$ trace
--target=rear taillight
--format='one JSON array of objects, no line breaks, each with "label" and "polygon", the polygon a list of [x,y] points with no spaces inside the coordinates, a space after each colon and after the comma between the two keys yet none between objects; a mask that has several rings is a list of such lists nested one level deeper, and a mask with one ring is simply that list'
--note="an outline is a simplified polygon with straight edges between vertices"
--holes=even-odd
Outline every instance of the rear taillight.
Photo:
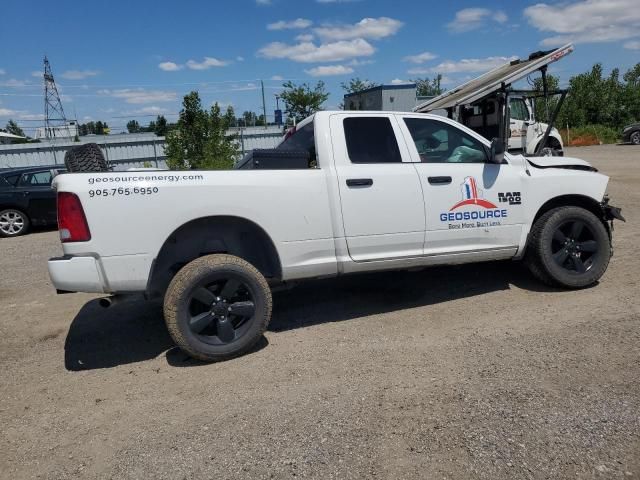
[{"label": "rear taillight", "polygon": [[87,222],[80,200],[76,194],[67,192],[59,192],[57,196],[57,202],[58,224],[60,236],[62,242],[80,242],[89,241],[91,237],[90,231]]}]

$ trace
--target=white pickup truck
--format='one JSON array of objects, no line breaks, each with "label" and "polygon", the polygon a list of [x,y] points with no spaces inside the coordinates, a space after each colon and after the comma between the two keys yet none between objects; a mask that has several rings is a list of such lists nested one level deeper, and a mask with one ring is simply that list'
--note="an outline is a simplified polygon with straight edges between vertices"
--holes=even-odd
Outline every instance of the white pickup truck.
[{"label": "white pickup truck", "polygon": [[609,206],[605,193],[608,179],[585,161],[564,157],[539,157],[532,159],[504,153],[499,141],[490,142],[464,125],[440,116],[416,113],[322,111],[305,120],[276,148],[284,154],[302,151],[306,159],[300,168],[278,169],[265,168],[224,171],[157,171],[68,173],[57,176],[53,184],[58,196],[58,221],[65,256],[48,261],[51,280],[59,292],[90,292],[114,294],[144,292],[148,298],[163,297],[166,323],[175,342],[191,356],[208,361],[222,360],[244,353],[258,341],[270,321],[272,303],[270,285],[295,280],[383,270],[506,259],[525,260],[536,277],[549,284],[573,289],[595,284],[607,268],[612,251],[610,221],[621,216],[618,208]]}]

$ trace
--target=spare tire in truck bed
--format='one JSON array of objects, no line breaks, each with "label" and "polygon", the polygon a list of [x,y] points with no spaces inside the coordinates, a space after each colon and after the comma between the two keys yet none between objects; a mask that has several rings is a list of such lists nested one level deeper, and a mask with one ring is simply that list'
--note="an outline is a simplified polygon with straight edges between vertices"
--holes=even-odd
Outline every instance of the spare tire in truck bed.
[{"label": "spare tire in truck bed", "polygon": [[102,172],[110,170],[109,166],[97,144],[93,143],[86,144],[71,148],[66,153],[64,159],[65,166],[69,172]]}]

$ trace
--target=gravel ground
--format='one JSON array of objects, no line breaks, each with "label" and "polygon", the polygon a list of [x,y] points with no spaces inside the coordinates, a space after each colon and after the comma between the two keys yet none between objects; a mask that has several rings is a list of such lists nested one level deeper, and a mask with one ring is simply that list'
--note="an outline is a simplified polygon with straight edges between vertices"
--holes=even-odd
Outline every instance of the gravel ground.
[{"label": "gravel ground", "polygon": [[251,354],[225,363],[206,365],[189,360],[173,347],[162,320],[161,304],[131,300],[103,311],[90,294],[56,296],[46,275],[45,259],[61,252],[56,232],[40,232],[19,239],[0,240],[0,366],[2,370],[0,414],[0,478],[294,478],[526,478],[640,478],[640,296],[637,239],[640,234],[640,148],[621,146],[573,148],[567,153],[589,160],[612,177],[609,190],[615,205],[622,207],[628,223],[616,223],[615,255],[601,283],[594,288],[569,292],[549,289],[535,282],[520,264],[508,262],[426,270],[421,272],[377,274],[309,283],[274,295],[274,319],[263,343]]}]

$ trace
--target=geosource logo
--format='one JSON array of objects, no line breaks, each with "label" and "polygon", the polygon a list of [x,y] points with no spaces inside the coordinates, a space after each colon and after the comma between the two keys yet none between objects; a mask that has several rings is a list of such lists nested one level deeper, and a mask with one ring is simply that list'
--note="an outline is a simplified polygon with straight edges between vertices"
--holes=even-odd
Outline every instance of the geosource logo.
[{"label": "geosource logo", "polygon": [[498,208],[496,205],[482,198],[482,190],[478,190],[475,178],[471,177],[466,177],[464,182],[461,186],[462,196],[462,200],[449,209],[452,211],[460,207],[467,205],[477,205],[489,209],[494,209]]},{"label": "geosource logo", "polygon": [[[462,200],[452,206],[448,212],[444,212],[440,214],[440,221],[445,222],[475,221],[506,218],[508,214],[507,209],[501,209],[493,203],[483,198],[483,191],[478,188],[477,183],[474,177],[466,177],[464,181],[460,186],[462,196]],[[499,221],[490,224],[487,222],[453,224],[449,224],[449,228],[467,228],[485,226],[495,226],[500,225]],[[455,210],[465,206],[476,207],[482,207],[482,209],[478,209],[454,212]]]}]

